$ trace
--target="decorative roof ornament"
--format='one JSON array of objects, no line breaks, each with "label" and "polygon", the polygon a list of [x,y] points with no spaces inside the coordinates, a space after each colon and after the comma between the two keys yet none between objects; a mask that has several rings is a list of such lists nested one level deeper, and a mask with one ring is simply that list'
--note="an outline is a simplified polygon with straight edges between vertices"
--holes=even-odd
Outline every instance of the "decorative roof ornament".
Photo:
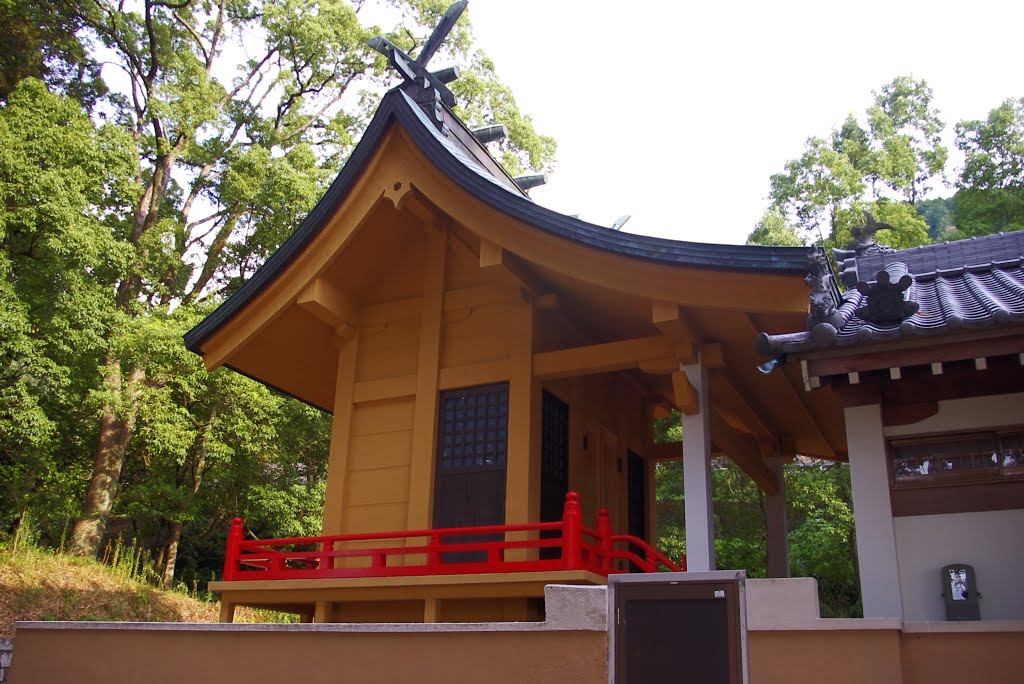
[{"label": "decorative roof ornament", "polygon": [[403,91],[422,107],[438,128],[447,135],[443,119],[443,106],[454,107],[456,102],[455,97],[446,84],[455,80],[461,75],[457,67],[450,67],[437,72],[428,71],[427,66],[429,61],[441,46],[448,35],[455,25],[468,4],[468,0],[460,0],[449,7],[421,50],[417,58],[413,59],[400,48],[381,36],[366,41],[371,48],[388,58],[389,64],[404,78]]},{"label": "decorative roof ornament", "polygon": [[811,289],[809,300],[807,328],[812,329],[817,325],[823,323],[831,323],[836,311],[836,295],[831,273],[823,249],[815,248],[807,255],[808,272],[805,276],[805,281]]},{"label": "decorative roof ornament", "polygon": [[856,314],[862,319],[871,323],[882,324],[897,324],[914,315],[920,309],[920,303],[913,301],[907,301],[905,293],[913,283],[913,278],[908,272],[907,266],[901,262],[893,262],[877,273],[875,283],[870,283],[862,281],[857,283],[856,290],[865,297],[865,304],[856,309]]},{"label": "decorative roof ornament", "polygon": [[854,240],[846,246],[854,252],[856,257],[882,252],[887,253],[896,251],[891,247],[880,245],[876,242],[876,234],[879,229],[895,230],[890,224],[877,221],[871,213],[864,209],[865,226],[855,226],[850,229]]}]

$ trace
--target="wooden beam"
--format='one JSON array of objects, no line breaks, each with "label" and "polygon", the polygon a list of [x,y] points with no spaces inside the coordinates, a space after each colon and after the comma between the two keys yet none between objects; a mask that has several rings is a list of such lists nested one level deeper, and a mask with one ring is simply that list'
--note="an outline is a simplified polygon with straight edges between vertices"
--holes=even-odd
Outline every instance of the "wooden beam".
[{"label": "wooden beam", "polygon": [[724,346],[721,342],[710,342],[702,345],[701,350],[701,361],[704,366],[709,369],[720,369],[726,367],[726,362]]},{"label": "wooden beam", "polygon": [[580,375],[595,374],[637,368],[644,361],[660,358],[671,355],[673,351],[670,343],[663,336],[652,336],[577,347],[533,354],[533,365],[534,375],[539,379],[550,380]]},{"label": "wooden beam", "polygon": [[367,381],[356,382],[354,386],[352,403],[360,403],[416,395],[417,386],[417,374],[406,375]]},{"label": "wooden beam", "polygon": [[531,297],[536,297],[549,294],[551,289],[525,262],[495,243],[481,239],[479,254],[479,265],[483,270],[501,273],[510,278]]},{"label": "wooden beam", "polygon": [[690,382],[685,372],[680,369],[672,374],[672,381],[674,400],[677,408],[683,413],[687,415],[696,415],[700,410],[700,403],[697,391]]},{"label": "wooden beam", "polygon": [[535,310],[546,311],[553,311],[561,308],[561,304],[559,296],[556,294],[551,293],[535,297],[533,303]]},{"label": "wooden beam", "polygon": [[343,337],[351,336],[355,331],[359,316],[359,307],[333,285],[323,278],[316,278],[299,293],[296,299],[298,305],[332,327]]},{"label": "wooden beam", "polygon": [[710,418],[712,442],[746,472],[763,491],[770,495],[778,494],[779,486],[776,475],[761,458],[760,449],[756,441],[752,436],[736,431],[714,412],[711,412]]},{"label": "wooden beam", "polygon": [[739,420],[755,438],[761,446],[762,454],[766,456],[778,454],[768,453],[778,449],[778,430],[769,426],[763,417],[768,414],[759,406],[755,405],[752,395],[745,396],[735,386],[726,372],[720,370],[710,374],[711,392],[713,399],[713,405],[720,406]]},{"label": "wooden beam", "polygon": [[698,356],[698,351],[701,340],[686,317],[677,304],[671,302],[655,301],[652,305],[652,321],[662,335],[672,341],[676,349],[676,356],[681,363],[688,364],[696,363]]},{"label": "wooden beam", "polygon": [[[813,435],[819,438],[826,447],[825,458],[838,459],[839,457],[834,447],[829,441],[821,427],[820,423],[804,402],[805,397],[812,400],[808,394],[799,392],[790,382],[783,369],[765,377],[768,382],[773,382],[775,387],[798,406],[800,412],[812,429]],[[749,313],[741,317],[750,335],[750,339],[755,339],[762,327],[757,324]]]},{"label": "wooden beam", "polygon": [[637,367],[644,373],[656,375],[667,375],[679,370],[680,361],[673,355],[640,361]]},{"label": "wooden beam", "polygon": [[647,460],[661,461],[678,460],[682,458],[683,447],[681,442],[670,442],[668,443],[659,443],[651,445],[648,449],[646,454]]},{"label": "wooden beam", "polygon": [[[1012,354],[1019,354],[1024,345],[1024,335],[1015,335],[988,339],[974,339],[945,344],[910,348],[894,348],[846,356],[833,356],[807,359],[812,373],[819,376],[840,375],[855,372],[941,363]],[[921,344],[921,340],[915,339],[914,342]]]}]

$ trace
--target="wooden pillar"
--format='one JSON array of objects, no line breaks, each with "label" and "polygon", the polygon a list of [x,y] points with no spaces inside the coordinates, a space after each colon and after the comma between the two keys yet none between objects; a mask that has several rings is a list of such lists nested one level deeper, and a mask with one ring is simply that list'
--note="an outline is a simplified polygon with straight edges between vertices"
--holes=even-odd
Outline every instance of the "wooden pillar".
[{"label": "wooden pillar", "polygon": [[766,460],[768,467],[775,473],[778,483],[778,492],[774,495],[766,495],[765,502],[767,530],[767,576],[771,578],[784,578],[790,576],[790,569],[788,539],[787,500],[782,459],[772,457]]},{"label": "wooden pillar", "polygon": [[681,368],[693,389],[697,405],[682,413],[684,484],[686,530],[686,548],[688,569],[692,571],[710,571],[716,569],[714,544],[714,527],[711,467],[710,408],[707,371],[698,354],[697,363],[681,365]]},{"label": "wooden pillar", "polygon": [[236,608],[235,604],[222,598],[220,604],[219,623],[233,623]]},{"label": "wooden pillar", "polygon": [[533,311],[531,305],[525,302],[516,305],[514,311],[516,338],[510,360],[510,372],[506,498],[505,515],[507,524],[539,521],[540,512],[540,454],[541,384],[533,377]]},{"label": "wooden pillar", "polygon": [[313,618],[313,623],[328,623],[332,621],[333,603],[329,601],[316,601]]},{"label": "wooden pillar", "polygon": [[435,623],[439,622],[440,614],[440,603],[439,599],[431,597],[424,598],[424,606],[423,623]]},{"label": "wooden pillar", "polygon": [[336,381],[336,387],[326,491],[324,504],[323,535],[334,535],[343,533],[343,520],[344,492],[347,476],[347,467],[351,438],[351,418],[353,407],[353,397],[359,336],[357,331],[354,335],[345,339],[340,338],[339,358]]},{"label": "wooden pillar", "polygon": [[410,486],[407,516],[407,529],[413,530],[430,528],[433,509],[435,454],[438,424],[437,408],[439,399],[438,380],[442,339],[443,309],[447,247],[447,230],[428,227],[426,231],[426,247],[424,258],[423,306],[421,315],[410,476]]}]

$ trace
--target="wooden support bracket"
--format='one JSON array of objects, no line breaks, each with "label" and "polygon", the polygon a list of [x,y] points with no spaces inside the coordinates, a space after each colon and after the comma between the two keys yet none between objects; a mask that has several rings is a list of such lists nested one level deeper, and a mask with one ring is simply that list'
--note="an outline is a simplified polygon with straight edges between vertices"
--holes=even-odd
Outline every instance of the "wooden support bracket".
[{"label": "wooden support bracket", "polygon": [[358,307],[347,297],[329,282],[322,278],[316,278],[299,293],[296,299],[298,305],[335,329],[337,335],[344,338],[350,337],[355,333],[358,319]]},{"label": "wooden support bracket", "polygon": [[700,410],[700,403],[697,391],[690,382],[685,373],[681,370],[677,370],[672,375],[672,381],[674,400],[677,407],[681,412],[687,415],[696,415]]},{"label": "wooden support bracket", "polygon": [[652,321],[661,333],[673,343],[676,357],[680,363],[687,364],[695,363],[698,359],[698,351],[700,347],[700,340],[693,328],[677,304],[671,302],[655,301],[652,305]]}]

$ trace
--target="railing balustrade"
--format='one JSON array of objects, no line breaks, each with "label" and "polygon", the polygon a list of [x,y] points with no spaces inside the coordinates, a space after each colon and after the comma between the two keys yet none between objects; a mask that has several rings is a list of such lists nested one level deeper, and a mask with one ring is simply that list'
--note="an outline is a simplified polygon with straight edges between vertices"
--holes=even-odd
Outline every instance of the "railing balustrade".
[{"label": "railing balustrade", "polygon": [[[568,492],[561,521],[552,522],[256,540],[244,540],[242,519],[234,518],[228,535],[224,574],[225,581],[420,576],[582,570],[602,576],[629,571],[629,564],[644,572],[685,570],[685,557],[677,564],[636,536],[614,534],[608,510],[601,508],[595,529],[584,526],[577,492]],[[560,558],[539,559],[539,548],[560,548]],[[475,553],[484,556],[481,560],[464,560],[466,554]],[[542,536],[540,532],[555,532],[558,536]]]}]

